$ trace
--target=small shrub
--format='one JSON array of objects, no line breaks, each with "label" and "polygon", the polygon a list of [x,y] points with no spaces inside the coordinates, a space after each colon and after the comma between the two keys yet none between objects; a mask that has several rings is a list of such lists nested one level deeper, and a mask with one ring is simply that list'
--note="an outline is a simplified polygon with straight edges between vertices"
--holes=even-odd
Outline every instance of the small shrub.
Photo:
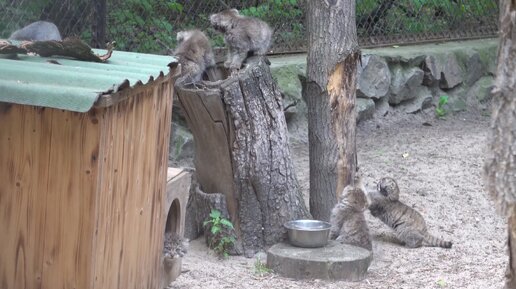
[{"label": "small shrub", "polygon": [[272,273],[272,270],[266,267],[266,264],[262,263],[259,258],[256,258],[256,260],[254,264],[254,274],[259,276],[261,277],[267,274]]},{"label": "small shrub", "polygon": [[446,95],[442,95],[439,99],[439,101],[435,110],[436,116],[440,118],[444,117],[447,113],[448,112],[445,108],[444,106],[448,103],[449,97]]},{"label": "small shrub", "polygon": [[228,257],[228,250],[234,245],[235,241],[235,237],[231,234],[234,229],[233,224],[222,216],[221,212],[215,209],[212,209],[209,216],[209,219],[204,222],[203,225],[205,227],[209,227],[210,232],[212,236],[209,240],[208,246],[216,252],[220,256],[226,258]]}]

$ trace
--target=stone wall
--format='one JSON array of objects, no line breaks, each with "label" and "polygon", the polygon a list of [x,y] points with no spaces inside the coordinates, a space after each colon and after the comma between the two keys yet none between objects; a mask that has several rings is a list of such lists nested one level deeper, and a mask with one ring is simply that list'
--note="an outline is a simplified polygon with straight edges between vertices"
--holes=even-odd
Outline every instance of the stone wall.
[{"label": "stone wall", "polygon": [[[362,64],[358,67],[357,101],[358,117],[359,121],[377,116],[383,115],[391,109],[396,109],[408,113],[417,113],[423,109],[435,106],[441,96],[448,95],[449,101],[445,108],[449,112],[463,111],[469,108],[476,109],[486,109],[496,67],[497,40],[493,39],[478,40],[400,47],[390,47],[374,49],[363,49]],[[302,112],[301,85],[297,75],[306,73],[306,55],[278,56],[271,59],[273,75],[284,94],[288,115]]]},{"label": "stone wall", "polygon": [[[476,40],[412,46],[379,48],[362,50],[362,62],[358,69],[357,112],[359,121],[382,116],[392,110],[398,110],[407,113],[418,113],[423,109],[435,107],[440,97],[444,95],[448,96],[449,103],[443,108],[450,113],[471,109],[484,110],[488,108],[490,90],[496,69],[497,39]],[[297,121],[306,122],[306,106],[301,96],[301,83],[298,76],[306,74],[306,54],[271,56],[271,71],[283,94],[285,113],[290,126]],[[174,112],[174,121],[170,151],[170,160],[190,159],[193,152],[192,137],[186,128],[182,127],[180,112],[176,106]]]}]

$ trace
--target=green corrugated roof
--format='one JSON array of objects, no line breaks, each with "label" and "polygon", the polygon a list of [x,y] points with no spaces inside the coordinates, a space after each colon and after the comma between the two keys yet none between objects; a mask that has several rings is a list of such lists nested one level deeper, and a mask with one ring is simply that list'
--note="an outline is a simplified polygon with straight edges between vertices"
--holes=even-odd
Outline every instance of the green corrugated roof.
[{"label": "green corrugated roof", "polygon": [[[89,111],[101,95],[116,92],[127,88],[127,83],[131,87],[149,83],[160,76],[167,76],[170,72],[169,65],[177,61],[174,57],[126,52],[114,51],[110,59],[105,63],[88,62],[56,57],[45,57],[25,55],[18,55],[18,59],[8,59],[0,56],[0,102],[4,102],[56,108],[80,112]],[[93,50],[98,54],[106,54],[105,50]],[[49,59],[56,60],[60,65],[49,63]]]}]

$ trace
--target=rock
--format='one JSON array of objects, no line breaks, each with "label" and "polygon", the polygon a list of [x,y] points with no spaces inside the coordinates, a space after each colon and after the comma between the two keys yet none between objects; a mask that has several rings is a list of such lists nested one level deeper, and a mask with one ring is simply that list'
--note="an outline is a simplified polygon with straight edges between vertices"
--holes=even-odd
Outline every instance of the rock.
[{"label": "rock", "polygon": [[442,76],[439,86],[444,89],[450,89],[455,87],[463,82],[462,70],[454,54],[448,54],[446,58],[441,72]]},{"label": "rock", "polygon": [[382,117],[387,115],[390,109],[389,103],[388,102],[388,98],[385,97],[375,101],[375,108],[374,117]]},{"label": "rock", "polygon": [[477,51],[480,57],[482,63],[486,70],[488,74],[493,76],[496,75],[497,65],[497,59],[498,51],[497,42],[495,42],[495,44],[491,46],[483,47],[478,47]]},{"label": "rock", "polygon": [[415,93],[421,85],[423,80],[424,72],[420,68],[416,67],[404,68],[400,65],[395,65],[392,70],[393,76],[391,83],[390,90],[389,103],[395,105],[400,103],[403,101],[411,99],[415,97]]},{"label": "rock", "polygon": [[421,111],[426,108],[432,105],[432,94],[430,90],[426,87],[425,86],[421,86],[416,93],[416,97],[401,104],[403,107],[404,112],[409,113],[415,113]]},{"label": "rock", "polygon": [[169,147],[169,160],[174,160],[176,161],[193,157],[194,153],[194,146],[193,137],[189,130],[184,127],[173,122],[172,125],[171,137]]},{"label": "rock", "polygon": [[[466,91],[463,86],[459,86],[447,92],[440,92],[439,97],[443,95],[447,95],[448,97],[448,102],[445,106],[444,104],[444,109],[449,112],[456,112],[465,111],[467,107],[467,102],[466,104],[465,97]],[[437,97],[436,102],[440,101]]]},{"label": "rock", "polygon": [[254,259],[257,260],[258,260],[262,263],[266,263],[267,257],[267,253],[263,251],[261,251],[257,252],[254,256]]},{"label": "rock", "polygon": [[378,54],[382,57],[389,63],[401,63],[407,66],[420,66],[423,61],[424,63],[425,57],[425,52],[421,51],[422,50],[417,49],[417,46],[405,46],[396,48],[396,53],[385,53],[379,52]]},{"label": "rock", "polygon": [[357,119],[357,123],[364,120],[370,119],[373,117],[375,110],[375,102],[371,99],[357,98],[356,101]]},{"label": "rock", "polygon": [[465,111],[467,107],[466,100],[465,102],[464,98],[456,95],[451,95],[450,97],[449,95],[448,105],[450,108],[452,112],[456,112]]},{"label": "rock", "polygon": [[485,76],[476,81],[471,88],[467,91],[466,96],[468,103],[475,104],[483,103],[490,100],[491,96],[490,92],[494,84],[494,78],[491,76]]},{"label": "rock", "polygon": [[483,65],[482,62],[478,53],[473,53],[468,59],[466,63],[465,78],[465,84],[469,86],[476,82],[479,79],[484,75],[486,74],[486,70]]},{"label": "rock", "polygon": [[389,90],[391,79],[391,73],[386,61],[381,57],[374,55],[367,55],[362,57],[362,65],[358,64],[357,77],[357,97],[372,98],[378,99],[386,96]]},{"label": "rock", "polygon": [[288,65],[271,68],[271,73],[279,88],[283,97],[283,105],[285,112],[285,116],[288,122],[294,115],[299,113],[298,105],[302,102],[302,85],[298,77],[298,73],[304,75],[306,72],[306,66],[299,64],[292,64]]},{"label": "rock", "polygon": [[300,279],[344,280],[347,281],[358,281],[365,278],[369,266],[372,260],[372,254],[367,250],[362,248],[344,244],[335,241],[331,241],[325,247],[317,248],[302,248],[283,243],[276,244],[269,249],[267,255],[267,267],[271,269],[278,274],[289,278]]},{"label": "rock", "polygon": [[458,61],[453,53],[447,53],[445,54],[440,54],[428,55],[425,59],[423,67],[427,72],[425,75],[425,79],[424,83],[427,85],[431,85],[438,81],[439,83],[439,87],[443,89],[450,89],[454,87],[463,82],[462,71]]}]

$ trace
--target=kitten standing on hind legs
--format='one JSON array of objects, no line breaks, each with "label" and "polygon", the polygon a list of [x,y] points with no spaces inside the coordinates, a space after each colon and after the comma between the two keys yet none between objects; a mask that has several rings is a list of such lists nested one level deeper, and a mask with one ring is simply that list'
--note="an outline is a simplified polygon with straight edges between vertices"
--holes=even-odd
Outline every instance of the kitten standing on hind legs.
[{"label": "kitten standing on hind legs", "polygon": [[330,239],[335,239],[340,242],[360,247],[372,251],[372,244],[367,223],[364,216],[364,212],[368,207],[365,188],[357,171],[354,184],[347,185],[338,197],[338,202],[332,210],[330,218],[330,222],[331,226],[330,231]]},{"label": "kitten standing on hind legs", "polygon": [[369,196],[370,202],[369,209],[372,215],[380,220],[394,230],[396,236],[400,241],[404,242],[406,246],[413,248],[424,246],[450,248],[452,247],[452,242],[442,240],[429,234],[424,219],[421,214],[412,208],[399,201],[399,189],[395,180],[391,178],[385,177],[380,180],[377,185],[377,191],[373,191],[369,192]]},{"label": "kitten standing on hind legs", "polygon": [[210,16],[210,22],[214,29],[224,34],[224,40],[228,48],[228,55],[224,66],[233,70],[240,69],[244,61],[250,52],[255,55],[266,55],[270,46],[272,35],[272,31],[267,23],[256,18],[243,16],[239,14],[238,9],[228,9]]}]

